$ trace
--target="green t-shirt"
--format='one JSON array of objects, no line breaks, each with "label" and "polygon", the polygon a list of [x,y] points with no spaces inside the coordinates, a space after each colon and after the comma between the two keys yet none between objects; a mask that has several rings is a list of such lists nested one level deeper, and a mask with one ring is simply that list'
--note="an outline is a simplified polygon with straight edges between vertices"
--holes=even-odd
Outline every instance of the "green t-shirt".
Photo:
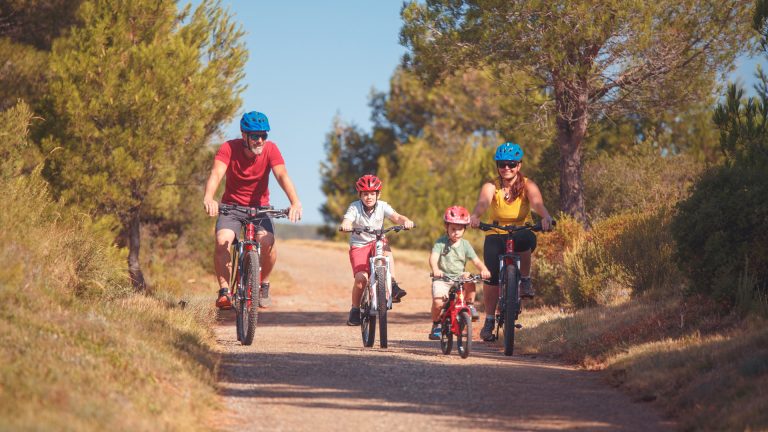
[{"label": "green t-shirt", "polygon": [[432,251],[440,254],[438,261],[438,268],[447,275],[452,276],[458,276],[465,271],[465,266],[467,261],[476,259],[477,255],[469,242],[465,239],[461,239],[451,246],[447,235],[444,235],[438,239],[433,247]]}]

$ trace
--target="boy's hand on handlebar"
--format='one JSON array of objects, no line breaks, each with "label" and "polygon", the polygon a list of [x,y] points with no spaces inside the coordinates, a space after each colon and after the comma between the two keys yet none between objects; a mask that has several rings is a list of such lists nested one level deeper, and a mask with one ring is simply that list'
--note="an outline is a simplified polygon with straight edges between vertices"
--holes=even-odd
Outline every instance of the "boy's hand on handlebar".
[{"label": "boy's hand on handlebar", "polygon": [[480,273],[481,277],[486,280],[490,279],[491,276],[490,271],[486,270],[482,270]]},{"label": "boy's hand on handlebar", "polygon": [[345,219],[341,224],[339,227],[339,231],[342,231],[347,232],[352,231],[352,222],[349,220]]},{"label": "boy's hand on handlebar", "polygon": [[442,271],[440,270],[435,270],[437,271],[433,271],[431,275],[432,275],[433,278],[441,278],[444,276]]},{"label": "boy's hand on handlebar", "polygon": [[212,199],[204,199],[204,208],[207,214],[212,217],[218,216],[219,210],[219,204],[216,200]]},{"label": "boy's hand on handlebar", "polygon": [[404,228],[407,229],[412,229],[414,226],[414,222],[408,219],[403,223]]}]

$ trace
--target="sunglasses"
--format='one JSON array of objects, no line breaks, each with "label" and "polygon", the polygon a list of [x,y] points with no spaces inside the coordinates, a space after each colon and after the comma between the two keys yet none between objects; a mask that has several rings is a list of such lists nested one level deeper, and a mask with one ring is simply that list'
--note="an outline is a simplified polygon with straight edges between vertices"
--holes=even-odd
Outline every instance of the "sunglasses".
[{"label": "sunglasses", "polygon": [[496,164],[498,169],[505,168],[513,169],[516,168],[520,163],[517,161],[497,161]]},{"label": "sunglasses", "polygon": [[267,139],[268,135],[267,133],[261,133],[257,134],[248,134],[248,137],[250,140],[257,141],[260,139],[265,140]]}]

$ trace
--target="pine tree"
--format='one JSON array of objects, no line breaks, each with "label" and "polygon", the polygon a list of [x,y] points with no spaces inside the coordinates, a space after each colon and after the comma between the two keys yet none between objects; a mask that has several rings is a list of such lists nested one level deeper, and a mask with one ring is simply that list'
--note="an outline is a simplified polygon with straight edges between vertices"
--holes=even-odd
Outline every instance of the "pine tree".
[{"label": "pine tree", "polygon": [[[717,74],[727,70],[737,53],[749,45],[748,13],[752,2],[745,0],[677,0],[641,1],[591,0],[587,1],[495,0],[428,0],[424,2],[412,1],[403,8],[404,25],[400,39],[412,50],[405,60],[430,81],[439,80],[456,69],[478,64],[489,64],[526,72],[549,97],[541,105],[541,110],[552,113],[555,119],[556,139],[560,154],[560,197],[562,210],[585,221],[582,174],[583,146],[590,122],[607,115],[618,115],[629,112],[645,112],[687,104],[710,92]],[[519,93],[525,95],[525,86],[520,86]]]},{"label": "pine tree", "polygon": [[231,118],[240,104],[241,81],[246,57],[241,31],[217,2],[205,0],[192,13],[189,5],[179,13],[173,0],[93,0],[84,2],[78,13],[83,25],[54,43],[50,64],[52,78],[49,98],[50,112],[46,113],[46,136],[42,147],[51,153],[46,173],[58,196],[65,201],[97,216],[115,218],[121,226],[121,237],[129,247],[128,266],[135,288],[144,290],[145,282],[139,263],[140,227],[142,220],[160,218],[178,207],[197,208],[197,199],[190,200],[190,176],[203,170],[207,142],[225,120]]}]

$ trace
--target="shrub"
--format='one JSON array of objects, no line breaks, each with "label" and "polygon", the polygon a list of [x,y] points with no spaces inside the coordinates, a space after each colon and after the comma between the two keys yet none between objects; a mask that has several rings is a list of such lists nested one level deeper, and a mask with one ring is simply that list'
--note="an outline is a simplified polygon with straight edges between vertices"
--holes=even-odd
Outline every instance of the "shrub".
[{"label": "shrub", "polygon": [[656,149],[643,145],[624,155],[618,155],[603,153],[586,163],[584,181],[585,201],[588,206],[587,211],[592,219],[602,218],[623,212],[653,210],[669,206],[684,197],[703,166],[687,155],[660,156]]},{"label": "shrub", "polygon": [[643,292],[662,293],[677,292],[683,281],[683,275],[678,271],[673,257],[674,247],[670,230],[670,211],[663,209],[654,211],[621,213],[595,223],[590,231],[577,235],[572,247],[565,252],[563,258],[563,275],[564,290],[570,302],[578,307],[615,304]]},{"label": "shrub", "polygon": [[756,87],[758,96],[743,100],[743,90],[733,85],[729,89],[725,102],[716,108],[713,117],[720,131],[720,144],[726,159],[724,165],[712,168],[702,176],[688,199],[680,203],[677,216],[673,222],[673,231],[678,244],[677,257],[693,282],[690,290],[708,294],[732,306],[736,301],[739,286],[743,286],[748,262],[751,286],[754,291],[764,290],[768,282],[768,171],[768,77],[759,70],[760,81]]},{"label": "shrub", "polygon": [[765,166],[726,166],[710,169],[696,186],[690,198],[680,203],[672,227],[677,246],[677,259],[692,281],[691,291],[705,293],[732,305],[735,301],[740,277],[745,271],[747,261],[754,280],[753,288],[768,285],[768,178]]}]

